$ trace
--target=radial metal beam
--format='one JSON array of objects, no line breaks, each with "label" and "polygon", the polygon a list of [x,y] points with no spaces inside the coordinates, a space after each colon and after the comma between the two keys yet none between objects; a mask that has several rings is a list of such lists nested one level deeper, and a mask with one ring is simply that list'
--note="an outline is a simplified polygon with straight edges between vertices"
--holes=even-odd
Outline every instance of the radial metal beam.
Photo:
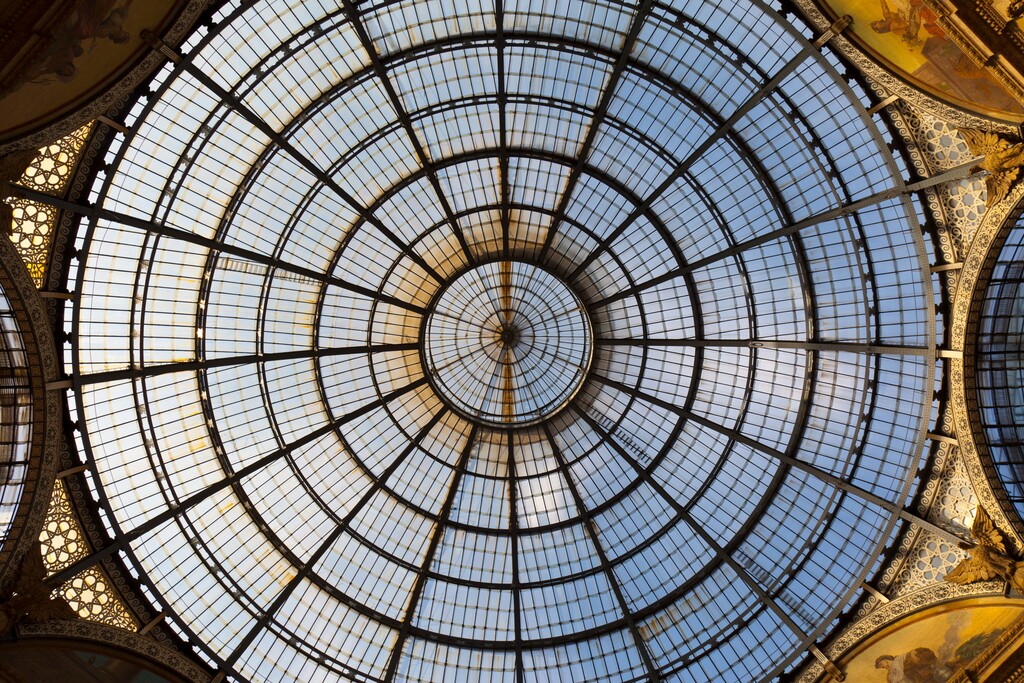
[{"label": "radial metal beam", "polygon": [[449,410],[442,406],[420,430],[414,439],[410,442],[362,495],[344,517],[320,544],[307,561],[299,567],[296,574],[268,607],[261,612],[257,620],[235,647],[229,656],[223,660],[222,669],[233,669],[235,663],[262,630],[264,630],[298,587],[313,571],[318,563],[344,532],[350,528],[352,523],[374,496],[378,493],[425,436]]},{"label": "radial metal beam", "polygon": [[655,479],[647,469],[618,444],[614,438],[586,413],[578,412],[596,433],[602,436],[605,442],[610,444],[618,454],[673,510],[676,516],[688,525],[712,551],[717,559],[727,565],[757,598],[759,602],[771,611],[801,642],[801,650],[813,647],[816,636],[807,634],[768,591],[712,536],[703,525],[696,520],[682,504]]},{"label": "radial metal beam", "polygon": [[560,224],[567,210],[577,183],[587,162],[592,147],[597,137],[597,132],[606,116],[622,76],[630,62],[630,58],[641,30],[654,5],[653,0],[643,0],[637,8],[624,40],[623,46],[616,59],[594,112],[587,134],[580,146],[576,161],[571,170],[564,187],[561,198],[537,258],[538,262],[543,262],[550,248]]},{"label": "radial metal beam", "polygon": [[512,580],[513,614],[515,664],[515,676],[517,683],[525,683],[525,671],[522,642],[522,631],[520,581],[519,552],[518,499],[516,468],[514,448],[514,432],[511,428],[505,431],[507,443],[507,461],[509,488],[509,521]]},{"label": "radial metal beam", "polygon": [[593,311],[616,301],[624,299],[650,288],[667,282],[730,257],[738,255],[748,250],[793,234],[827,221],[838,219],[888,200],[907,195],[943,183],[972,177],[969,173],[969,166],[965,164],[934,177],[916,183],[908,184],[900,183],[893,187],[803,219],[724,249],[702,259],[688,263],[652,279],[620,291],[615,294],[587,305],[589,310]]},{"label": "radial metal beam", "polygon": [[642,203],[634,208],[618,226],[608,234],[568,277],[570,281],[575,280],[601,254],[643,213],[644,209],[652,204],[680,178],[716,143],[721,139],[746,115],[769,94],[773,91],[807,59],[817,51],[813,46],[807,45],[782,67],[776,75],[767,81],[755,92],[708,137],[687,156],[658,187],[654,189]]},{"label": "radial metal beam", "polygon": [[283,150],[325,186],[329,188],[355,211],[361,218],[375,227],[405,255],[418,265],[435,280],[440,283],[443,279],[432,266],[420,256],[411,250],[409,245],[396,233],[386,226],[381,220],[371,213],[351,194],[278,131],[235,95],[224,88],[189,59],[185,59],[168,46],[158,37],[147,31],[143,31],[142,37],[167,56],[220,100],[255,127],[278,147]]},{"label": "radial metal beam", "polygon": [[108,221],[170,239],[176,240],[222,253],[238,257],[266,267],[281,270],[301,276],[357,294],[424,315],[427,310],[421,306],[383,294],[373,289],[345,281],[318,271],[294,264],[236,245],[222,242],[163,224],[92,205],[84,205],[48,195],[20,185],[13,185],[13,189],[30,200],[49,204],[63,211],[67,211],[89,218]]},{"label": "radial metal beam", "polygon": [[417,343],[354,346],[239,355],[148,365],[140,367],[84,374],[76,378],[79,385],[84,386],[133,379],[143,379],[178,372],[201,371],[222,367],[260,363],[268,363],[311,358],[315,359],[340,356],[402,351],[415,351],[420,347]]},{"label": "radial metal beam", "polygon": [[371,38],[367,32],[358,10],[352,0],[342,0],[342,5],[350,24],[354,29],[377,77],[386,93],[402,127],[405,129],[421,167],[428,170],[427,176],[437,195],[438,201],[465,256],[468,264],[475,264],[475,259],[462,228],[454,217],[454,212],[441,184],[438,175],[433,169],[432,163],[423,146],[402,99],[396,90]]},{"label": "radial metal beam", "polygon": [[925,347],[848,342],[823,342],[790,340],[718,339],[686,339],[676,338],[624,339],[603,338],[594,340],[596,345],[607,346],[713,348],[746,348],[802,350],[822,352],[929,357],[934,356],[935,350]]},{"label": "radial metal beam", "polygon": [[569,466],[553,436],[548,423],[544,423],[543,429],[557,463],[563,472],[564,478],[572,496],[575,505],[583,521],[585,529],[597,554],[602,569],[607,577],[634,642],[647,671],[649,681],[656,683],[662,679],[637,625],[635,618],[630,608],[601,541],[592,514],[587,508],[570,471]]},{"label": "radial metal beam", "polygon": [[508,101],[506,81],[506,41],[504,25],[504,0],[495,0],[495,43],[497,55],[497,87],[499,123],[499,138],[500,212],[502,239],[502,258],[509,259],[511,250],[510,229],[510,205],[511,197],[509,171],[510,159],[508,144],[507,108]]},{"label": "radial metal beam", "polygon": [[45,579],[47,585],[58,586],[99,561],[124,549],[137,539],[153,531],[165,523],[176,518],[220,491],[237,484],[254,473],[298,449],[310,444],[346,424],[365,415],[426,383],[425,377],[415,381],[312,431],[288,444],[260,458],[239,470],[232,472],[225,477],[164,510],[148,520],[125,532],[120,532],[110,544],[74,562],[69,566]]},{"label": "radial metal beam", "polygon": [[713,430],[776,460],[785,465],[809,475],[840,490],[855,496],[905,520],[928,530],[954,543],[966,540],[947,530],[905,509],[899,504],[888,500],[842,478],[820,469],[816,466],[796,458],[746,435],[736,429],[730,428],[643,391],[596,373],[592,373],[592,377],[602,383],[671,412],[682,418]]},{"label": "radial metal beam", "polygon": [[466,465],[476,444],[478,427],[473,424],[459,459],[444,502],[429,541],[428,547],[411,591],[402,625],[388,662],[384,679],[384,683],[390,683],[395,680],[404,644],[407,639],[433,560],[442,537],[445,523],[449,518],[457,496]]}]

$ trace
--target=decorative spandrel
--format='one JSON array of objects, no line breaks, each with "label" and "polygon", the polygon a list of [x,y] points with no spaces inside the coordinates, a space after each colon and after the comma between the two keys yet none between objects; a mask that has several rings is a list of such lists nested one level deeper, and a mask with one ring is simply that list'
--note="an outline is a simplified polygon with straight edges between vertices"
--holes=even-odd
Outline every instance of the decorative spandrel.
[{"label": "decorative spandrel", "polygon": [[[50,508],[39,537],[43,562],[47,575],[52,575],[87,555],[88,551],[78,523],[74,517],[64,484],[59,479],[54,486]],[[96,566],[85,570],[63,584],[55,593],[66,602],[81,618],[134,631],[136,626],[124,605],[110,588],[110,582]]]},{"label": "decorative spandrel", "polygon": [[64,485],[60,480],[54,484],[50,507],[40,534],[40,540],[44,562],[49,574],[59,571],[87,554],[87,549],[82,539],[78,524],[73,516]]},{"label": "decorative spandrel", "polygon": [[40,149],[22,176],[20,184],[55,196],[64,192],[70,180],[72,172],[93,125],[89,123],[64,137]]},{"label": "decorative spandrel", "polygon": [[59,591],[60,595],[81,618],[129,630],[135,630],[136,625],[124,606],[111,590],[108,580],[99,569],[94,567],[84,571],[63,585]]},{"label": "decorative spandrel", "polygon": [[[54,207],[15,196],[6,200],[11,209],[10,238],[21,255],[37,286],[41,286],[58,213]],[[64,193],[93,124],[91,123],[40,149],[18,180],[19,185],[57,196]]]}]

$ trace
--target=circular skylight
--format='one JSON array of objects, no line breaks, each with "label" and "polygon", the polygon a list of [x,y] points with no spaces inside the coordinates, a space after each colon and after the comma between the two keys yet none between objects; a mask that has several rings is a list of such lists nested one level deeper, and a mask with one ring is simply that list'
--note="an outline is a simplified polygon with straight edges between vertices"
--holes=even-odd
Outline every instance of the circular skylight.
[{"label": "circular skylight", "polygon": [[518,261],[503,260],[480,265],[461,275],[441,291],[428,314],[421,340],[426,373],[433,381],[440,397],[468,419],[496,427],[526,425],[543,419],[562,408],[583,382],[591,359],[592,343],[590,323],[581,302],[563,282],[536,266]]},{"label": "circular skylight", "polygon": [[226,7],[185,45],[131,112],[131,133],[115,142],[93,196],[102,212],[79,232],[71,357],[80,443],[123,558],[176,630],[231,680],[681,680],[748,681],[774,678],[803,660],[876,571],[922,459],[934,388],[934,299],[914,207],[877,127],[830,57],[761,3],[523,2],[260,3]]}]

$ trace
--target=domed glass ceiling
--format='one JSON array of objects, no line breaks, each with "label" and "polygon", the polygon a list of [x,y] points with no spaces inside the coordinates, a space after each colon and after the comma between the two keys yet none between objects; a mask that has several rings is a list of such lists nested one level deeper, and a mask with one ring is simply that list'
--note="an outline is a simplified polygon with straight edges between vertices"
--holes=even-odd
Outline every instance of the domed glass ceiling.
[{"label": "domed glass ceiling", "polygon": [[795,667],[856,597],[892,539],[921,458],[934,387],[934,300],[915,212],[885,141],[833,61],[769,7],[759,3],[462,2],[278,2],[226,7],[188,42],[130,114],[131,134],[115,142],[92,196],[100,209],[79,234],[73,355],[79,446],[87,454],[114,544],[178,631],[231,680],[762,680]]}]

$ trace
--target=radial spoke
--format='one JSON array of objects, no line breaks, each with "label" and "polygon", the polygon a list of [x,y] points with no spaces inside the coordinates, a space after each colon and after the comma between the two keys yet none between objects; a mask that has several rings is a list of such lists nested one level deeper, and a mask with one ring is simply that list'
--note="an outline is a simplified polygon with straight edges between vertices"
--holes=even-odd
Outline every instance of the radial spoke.
[{"label": "radial spoke", "polygon": [[689,154],[657,188],[640,204],[606,237],[599,244],[579,265],[569,276],[568,280],[573,281],[592,264],[594,260],[610,247],[621,234],[631,225],[663,194],[680,178],[687,173],[694,163],[701,158],[762,100],[773,91],[805,61],[815,50],[809,44],[784,66],[752,95],[709,136]]},{"label": "radial spoke", "polygon": [[360,418],[399,397],[425,384],[426,378],[421,378],[310,432],[281,448],[261,457],[239,470],[232,472],[220,480],[183,500],[170,506],[145,522],[119,534],[116,540],[45,579],[48,585],[60,585],[100,560],[128,547],[132,542],[153,531],[165,523],[183,514],[200,503],[227,488],[235,485],[256,472],[301,448],[312,443],[352,421]]},{"label": "radial spoke", "polygon": [[413,147],[421,167],[427,170],[429,180],[436,193],[438,201],[465,256],[467,263],[472,264],[476,261],[462,228],[454,217],[454,212],[445,194],[433,165],[422,144],[401,97],[398,93],[361,19],[360,14],[352,0],[343,0],[342,4],[349,20],[359,37],[360,43],[367,54],[378,79],[382,85],[397,116]]},{"label": "radial spoke", "polygon": [[422,314],[426,312],[423,307],[383,294],[378,291],[306,268],[248,249],[147,220],[97,207],[82,205],[18,186],[18,192],[35,201],[51,204],[57,208],[91,218],[110,221],[169,239],[174,239],[222,253],[242,258],[257,264],[295,274],[325,284]]},{"label": "radial spoke", "polygon": [[76,381],[82,386],[134,379],[142,379],[179,372],[196,372],[223,367],[246,365],[257,363],[270,363],[311,358],[325,358],[341,356],[384,353],[390,352],[415,351],[419,346],[416,342],[403,344],[387,344],[311,349],[294,351],[236,355],[150,365],[134,368],[83,374],[77,377]]},{"label": "radial spoke", "polygon": [[608,109],[615,95],[621,78],[625,71],[642,28],[654,4],[653,0],[642,0],[635,12],[622,47],[609,75],[590,123],[586,136],[580,146],[576,160],[564,185],[560,201],[540,250],[538,261],[543,263],[569,206],[576,186],[589,157],[599,130],[607,115]]},{"label": "radial spoke", "polygon": [[926,347],[850,342],[843,342],[788,340],[732,339],[629,338],[602,338],[595,340],[595,344],[601,346],[657,347],[672,348],[676,347],[693,348],[754,348],[800,350],[836,353],[861,353],[877,355],[910,356],[929,357],[936,351]]},{"label": "radial spoke", "polygon": [[645,641],[639,631],[635,619],[623,592],[599,535],[592,514],[587,508],[574,480],[570,468],[546,423],[544,429],[545,435],[572,496],[575,505],[581,516],[589,539],[597,554],[603,571],[614,593],[620,610],[632,636],[636,648],[642,659],[650,681],[656,682],[661,680],[658,670],[652,659]]},{"label": "radial spoke", "polygon": [[402,622],[402,626],[388,662],[384,682],[389,683],[395,679],[403,648],[420,602],[421,596],[446,524],[449,521],[465,469],[476,443],[478,427],[472,424],[465,446],[454,469],[454,474],[431,536],[424,558],[417,575],[407,603],[406,612]]},{"label": "radial spoke", "polygon": [[510,227],[511,218],[510,211],[511,194],[509,173],[510,159],[508,137],[507,108],[508,102],[506,80],[506,49],[504,0],[495,0],[495,43],[497,55],[496,60],[496,72],[499,126],[499,142],[500,152],[499,156],[500,192],[500,207],[502,243],[502,258],[509,259],[511,250]]},{"label": "radial spoke", "polygon": [[315,177],[320,183],[329,188],[341,199],[358,213],[364,221],[372,225],[431,277],[440,283],[444,279],[435,269],[420,256],[411,250],[409,245],[374,215],[367,212],[365,208],[358,200],[293,144],[238,98],[223,88],[212,78],[189,61],[183,61],[183,68],[219,99],[252,124]]},{"label": "radial spoke", "polygon": [[525,683],[525,669],[522,648],[522,603],[520,581],[519,544],[518,501],[516,464],[514,442],[515,432],[509,429],[505,434],[507,445],[507,460],[509,523],[512,581],[514,643],[515,651],[515,676],[518,683]]},{"label": "radial spoke", "polygon": [[297,571],[295,575],[267,608],[263,610],[256,622],[224,661],[224,669],[230,669],[256,638],[258,634],[266,628],[297,588],[313,571],[344,531],[348,530],[353,522],[363,511],[366,506],[386,484],[391,477],[419,444],[424,436],[433,428],[447,410],[442,408],[422,427],[418,434],[360,497],[345,516]]},{"label": "radial spoke", "polygon": [[773,458],[781,463],[810,475],[823,482],[853,495],[954,542],[958,542],[964,539],[905,509],[900,505],[813,465],[765,444],[740,432],[654,396],[636,388],[632,388],[617,381],[596,373],[591,374],[594,379],[676,414],[680,417],[706,427]]}]

